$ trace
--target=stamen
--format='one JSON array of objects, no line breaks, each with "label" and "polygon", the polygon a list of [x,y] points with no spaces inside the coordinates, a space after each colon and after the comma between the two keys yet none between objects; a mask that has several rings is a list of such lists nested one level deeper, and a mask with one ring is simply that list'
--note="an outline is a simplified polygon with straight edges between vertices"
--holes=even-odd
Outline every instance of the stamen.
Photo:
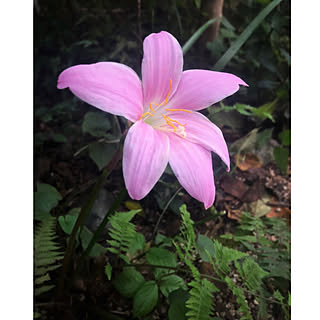
[{"label": "stamen", "polygon": [[149,114],[151,116],[155,116],[153,114],[149,112],[145,112],[138,120],[142,119],[146,114]]},{"label": "stamen", "polygon": [[167,111],[181,111],[189,113],[192,113],[192,111],[184,109],[164,109]]},{"label": "stamen", "polygon": [[170,121],[172,120],[164,115],[162,115],[164,118],[167,124],[173,128],[174,132],[176,132],[176,128]]},{"label": "stamen", "polygon": [[154,112],[155,114],[155,111],[152,107],[150,102],[149,106],[150,110]]},{"label": "stamen", "polygon": [[170,94],[172,87],[172,79],[170,79],[170,84],[169,91],[165,99],[165,101],[164,105],[168,104],[167,103],[168,98]]},{"label": "stamen", "polygon": [[[165,99],[162,103],[159,104],[151,102],[149,105],[150,109],[151,108],[151,104],[159,107],[163,105],[166,105],[168,100],[168,98],[170,94],[172,87],[172,79],[170,79],[170,85],[168,93]],[[154,112],[156,112],[153,109],[151,110]]]},{"label": "stamen", "polygon": [[170,120],[171,122],[175,122],[181,126],[186,126],[186,124],[184,124],[184,125],[177,121],[170,118],[171,117],[166,116],[166,118]]}]

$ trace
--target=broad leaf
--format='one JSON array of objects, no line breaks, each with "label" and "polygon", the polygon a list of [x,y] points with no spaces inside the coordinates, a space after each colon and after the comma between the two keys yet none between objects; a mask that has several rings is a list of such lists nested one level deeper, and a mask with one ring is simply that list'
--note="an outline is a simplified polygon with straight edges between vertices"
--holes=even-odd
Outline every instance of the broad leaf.
[{"label": "broad leaf", "polygon": [[136,271],[136,269],[132,267],[126,267],[122,273],[115,277],[114,281],[113,279],[113,284],[117,291],[123,296],[129,298],[133,297],[134,295],[142,285],[145,281],[143,277],[140,272]]},{"label": "broad leaf", "polygon": [[110,122],[106,115],[105,115],[101,112],[87,112],[84,117],[84,119],[82,125],[82,130],[84,133],[88,133],[96,137],[101,137],[105,136],[106,132],[106,131],[110,130],[111,126]]},{"label": "broad leaf", "polygon": [[109,163],[117,149],[117,147],[115,144],[111,144],[103,143],[96,142],[89,145],[89,155],[91,159],[95,162],[99,169],[100,170],[102,169]]},{"label": "broad leaf", "polygon": [[187,289],[187,287],[184,282],[184,280],[180,277],[176,275],[170,275],[161,279],[160,286],[160,290],[165,297],[168,297],[169,294],[174,291],[180,288],[185,289]]},{"label": "broad leaf", "polygon": [[287,173],[288,161],[289,155],[289,151],[285,148],[278,147],[274,149],[274,157],[277,164],[283,174],[285,174]]},{"label": "broad leaf", "polygon": [[169,298],[170,308],[169,306],[168,316],[169,320],[186,320],[186,315],[187,309],[185,305],[185,304],[189,297],[189,293],[187,291],[180,289],[179,289],[170,293]]},{"label": "broad leaf", "polygon": [[137,292],[134,297],[133,304],[133,316],[136,317],[140,317],[146,315],[153,310],[156,305],[158,301],[158,287],[155,281],[148,281],[143,284]]},{"label": "broad leaf", "polygon": [[59,216],[58,220],[60,225],[62,229],[66,234],[71,235],[73,228],[78,217],[70,215],[65,215],[67,216]]},{"label": "broad leaf", "polygon": [[57,206],[58,203],[62,198],[59,192],[52,186],[48,184],[39,184],[38,182],[37,187],[37,191],[36,191],[34,196],[35,214],[35,219],[38,220],[43,220],[49,216],[50,216],[50,212],[53,208]]},{"label": "broad leaf", "polygon": [[291,130],[286,130],[282,131],[279,135],[280,140],[281,138],[281,142],[283,146],[289,146],[291,143]]},{"label": "broad leaf", "polygon": [[197,248],[200,256],[202,260],[206,262],[210,262],[207,254],[206,251],[209,252],[210,256],[213,257],[214,257],[214,248],[213,241],[206,236],[202,235],[199,235],[196,244],[197,242]]},{"label": "broad leaf", "polygon": [[[167,267],[171,267],[175,268],[177,265],[177,260],[176,255],[169,251],[163,248],[152,248],[147,252],[146,257],[147,261],[152,265],[155,265]],[[154,272],[156,279],[157,279],[164,274],[170,273],[170,269],[160,268],[156,268]]]}]

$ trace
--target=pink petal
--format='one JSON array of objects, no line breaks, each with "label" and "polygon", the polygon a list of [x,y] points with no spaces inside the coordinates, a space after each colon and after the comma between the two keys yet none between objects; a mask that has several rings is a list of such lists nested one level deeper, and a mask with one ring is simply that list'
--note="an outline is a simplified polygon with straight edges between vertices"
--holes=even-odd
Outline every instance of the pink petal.
[{"label": "pink petal", "polygon": [[138,120],[142,113],[143,100],[141,82],[136,73],[130,68],[122,64],[113,62],[101,62],[99,63],[73,66],[65,70],[59,75],[57,87],[60,89],[69,88],[78,98],[104,111],[117,115],[123,116],[132,121]]},{"label": "pink petal", "polygon": [[204,203],[206,209],[212,206],[215,196],[215,189],[211,155],[210,151],[206,150],[201,146],[190,142],[173,134],[170,137],[170,153],[169,162],[172,169],[180,183],[192,197]]},{"label": "pink petal", "polygon": [[170,78],[172,81],[172,87],[170,93],[170,97],[175,92],[181,78],[183,66],[183,55],[181,47],[176,39],[170,34],[164,31],[158,33],[154,33],[145,38],[143,45],[144,54],[142,62],[142,78],[144,98],[144,105],[146,109],[151,102],[160,104],[165,100],[169,92],[170,86]]},{"label": "pink petal", "polygon": [[123,171],[125,183],[129,194],[132,199],[140,200],[148,194],[161,176],[167,165],[169,157],[169,140],[166,134],[155,130],[150,126],[142,121],[137,121],[130,129],[125,140],[123,156]]},{"label": "pink petal", "polygon": [[210,71],[208,70],[188,70],[183,72],[179,85],[175,94],[168,104],[169,108],[180,108],[192,110],[198,110],[206,108],[235,93],[239,89],[239,85],[247,86],[247,84],[235,75],[227,73]]},{"label": "pink petal", "polygon": [[216,153],[226,165],[229,171],[230,167],[230,160],[229,155],[228,148],[222,133],[221,130],[208,119],[203,115],[197,112],[193,112],[192,114],[183,112],[174,112],[170,114],[170,118],[179,122],[182,124],[186,124],[185,127],[185,131],[186,135],[185,139],[189,141],[200,145],[208,150]]}]

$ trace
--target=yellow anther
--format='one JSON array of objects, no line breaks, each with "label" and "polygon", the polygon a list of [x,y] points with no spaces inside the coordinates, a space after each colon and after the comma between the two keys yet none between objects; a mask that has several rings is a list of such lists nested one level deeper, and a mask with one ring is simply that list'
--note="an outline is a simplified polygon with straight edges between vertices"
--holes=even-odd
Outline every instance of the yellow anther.
[{"label": "yellow anther", "polygon": [[186,126],[186,124],[182,124],[179,122],[170,118],[167,116],[165,117],[168,119],[172,122],[174,122],[180,125],[181,126]]},{"label": "yellow anther", "polygon": [[192,113],[192,111],[184,109],[164,109],[167,111],[181,111],[189,113]]},{"label": "yellow anther", "polygon": [[167,124],[173,128],[174,132],[176,132],[176,127],[171,123],[171,119],[167,117],[164,115],[162,115],[164,118]]}]

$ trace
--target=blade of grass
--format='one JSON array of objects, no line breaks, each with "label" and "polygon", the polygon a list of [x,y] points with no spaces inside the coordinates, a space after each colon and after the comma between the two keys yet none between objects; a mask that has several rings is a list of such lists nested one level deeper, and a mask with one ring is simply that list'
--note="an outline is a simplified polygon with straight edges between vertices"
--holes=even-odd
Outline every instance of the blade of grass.
[{"label": "blade of grass", "polygon": [[207,28],[218,19],[216,18],[209,20],[196,31],[189,39],[184,45],[182,48],[183,54],[185,55],[186,53],[198,39]]},{"label": "blade of grass", "polygon": [[238,38],[223,55],[217,62],[214,66],[213,68],[215,71],[219,71],[223,69],[230,61],[255,30],[259,25],[266,17],[282,0],[274,0],[259,13],[251,22],[241,34]]}]

